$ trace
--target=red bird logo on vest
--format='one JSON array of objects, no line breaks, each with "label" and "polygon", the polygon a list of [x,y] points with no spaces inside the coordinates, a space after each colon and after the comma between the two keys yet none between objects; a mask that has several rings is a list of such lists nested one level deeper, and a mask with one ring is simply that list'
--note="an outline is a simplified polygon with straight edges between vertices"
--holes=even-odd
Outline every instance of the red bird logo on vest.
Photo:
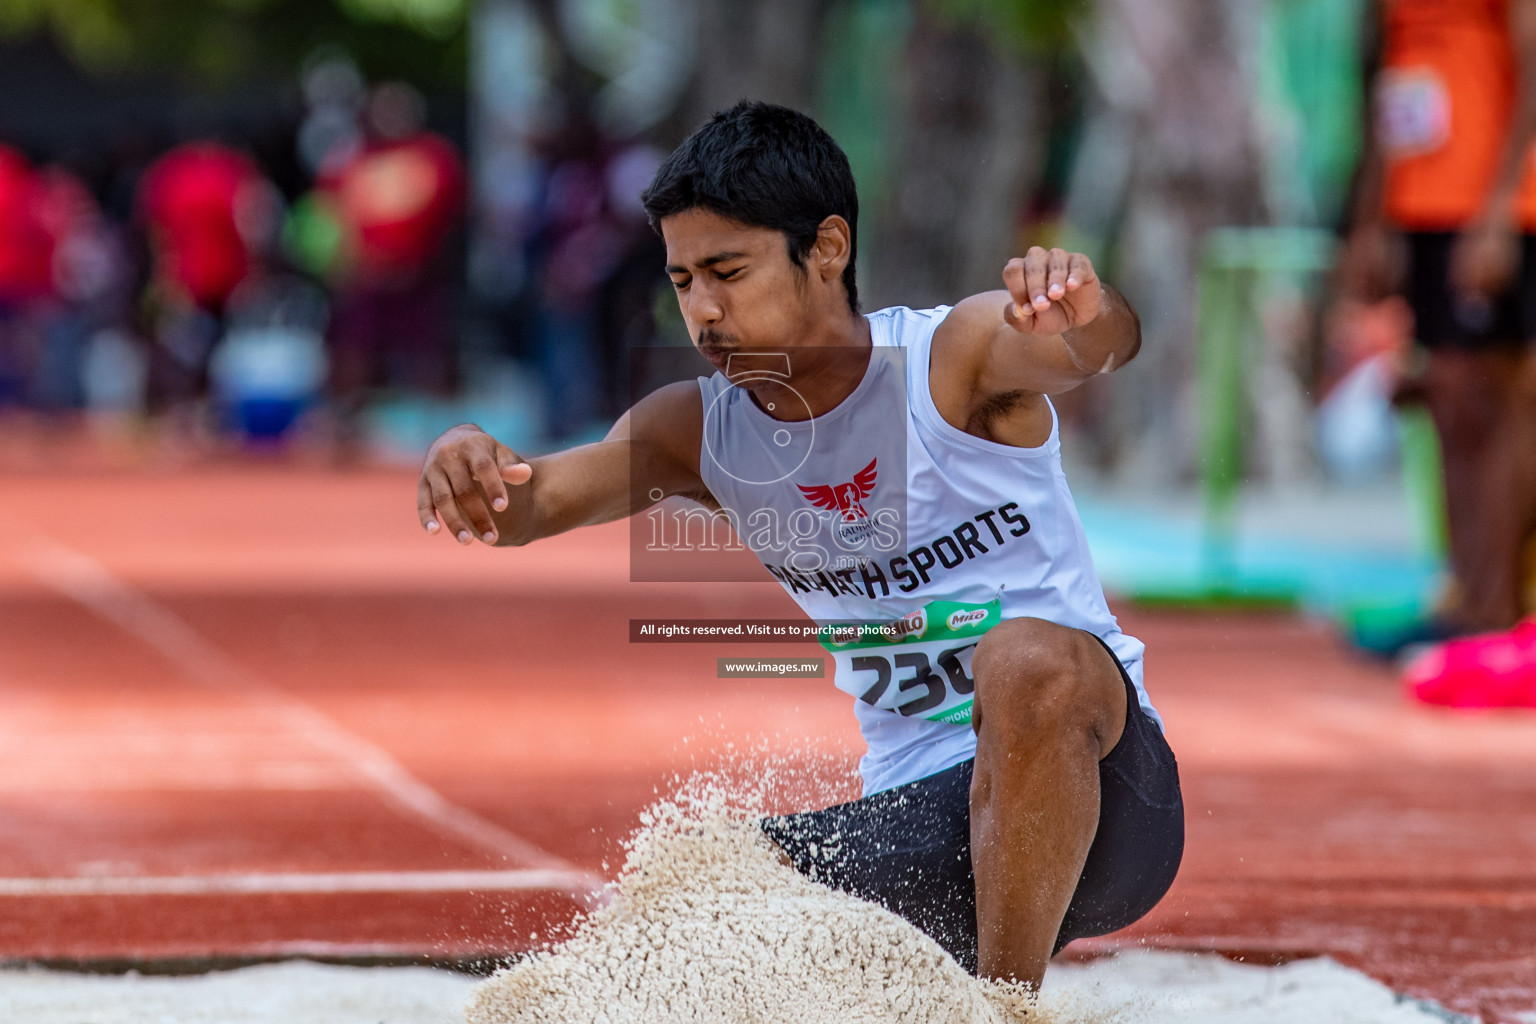
[{"label": "red bird logo on vest", "polygon": [[807,486],[797,485],[809,502],[821,509],[841,512],[843,522],[852,522],[869,516],[861,501],[870,496],[876,484],[876,459],[872,459],[869,464],[855,475],[852,482],[830,485]]}]

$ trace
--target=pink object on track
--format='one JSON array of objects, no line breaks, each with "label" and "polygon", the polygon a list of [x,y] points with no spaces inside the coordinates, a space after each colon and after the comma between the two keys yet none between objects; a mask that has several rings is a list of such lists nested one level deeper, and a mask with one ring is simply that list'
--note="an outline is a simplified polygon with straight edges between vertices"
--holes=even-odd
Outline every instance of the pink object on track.
[{"label": "pink object on track", "polygon": [[1411,695],[1426,703],[1463,708],[1508,707],[1536,707],[1536,616],[1522,621],[1509,631],[1464,637],[1438,644],[1414,660],[1404,672],[1404,683]]}]

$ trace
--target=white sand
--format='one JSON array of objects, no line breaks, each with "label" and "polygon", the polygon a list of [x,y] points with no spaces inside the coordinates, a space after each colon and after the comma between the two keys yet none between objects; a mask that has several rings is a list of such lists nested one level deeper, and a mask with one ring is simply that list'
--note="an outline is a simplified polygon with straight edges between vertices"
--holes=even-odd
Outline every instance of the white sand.
[{"label": "white sand", "polygon": [[[971,978],[927,937],[885,910],[811,883],[783,863],[728,787],[705,785],[654,810],[631,848],[612,901],[588,919],[572,940],[484,981],[426,968],[357,968],[290,962],[189,978],[88,976],[33,970],[0,971],[0,1021],[4,1024],[633,1024],[808,1024],[1013,1024],[1025,1009],[1018,991]],[[1298,1024],[1442,1024],[1446,1018],[1397,999],[1386,987],[1323,958],[1271,969],[1235,964],[1214,956],[1144,952],[1048,969],[1044,993],[1028,1020],[1060,1024]]]},{"label": "white sand", "polygon": [[1208,958],[1146,953],[1082,966],[1053,966],[1038,1006],[1018,989],[969,977],[936,943],[893,914],[808,881],[784,864],[751,819],[729,809],[730,797],[707,790],[660,806],[632,846],[611,903],[592,915],[572,940],[501,972],[473,990],[466,1012],[466,1024],[691,1024],[695,1022],[886,1024],[1013,1024],[1025,1020],[1141,1024],[1182,1021],[1420,1024],[1435,1019],[1414,1006],[1399,1005],[1388,989],[1328,961],[1302,962],[1274,971]]},{"label": "white sand", "polygon": [[[0,970],[0,1020],[10,1024],[455,1024],[463,1020],[463,1007],[477,980],[428,968],[360,968],[289,962],[196,977],[87,976],[47,971]],[[1388,989],[1327,959],[1303,961],[1272,969],[1235,964],[1215,956],[1146,951],[1080,964],[1055,965],[1048,971],[1043,1001],[1052,1021],[1131,1024],[1444,1024],[1445,1019],[1397,1001]],[[834,1021],[836,1016],[815,1016],[811,1021]]]},{"label": "white sand", "polygon": [[1083,964],[1057,964],[1048,968],[1041,1005],[1050,1020],[1134,1024],[1423,1024],[1444,1024],[1457,1018],[1442,1009],[1403,999],[1375,980],[1326,958],[1303,960],[1272,968],[1234,963],[1218,956],[1143,950]]},{"label": "white sand", "polygon": [[821,1020],[858,1024],[1007,1024],[1023,1019],[1023,992],[974,980],[930,938],[887,911],[811,882],[780,862],[775,849],[756,826],[719,815],[674,814],[675,805],[653,822],[630,851],[614,901],[591,916],[577,936],[556,951],[539,955],[500,973],[475,990],[465,1017],[470,1024],[530,1024],[553,1021],[603,1021],[607,1024],[663,1024],[701,1022],[792,1024]]},{"label": "white sand", "polygon": [[103,976],[32,970],[0,970],[0,1020],[8,1024],[454,1024],[462,1020],[461,1007],[475,979],[430,968],[356,968],[292,961],[191,977]]}]

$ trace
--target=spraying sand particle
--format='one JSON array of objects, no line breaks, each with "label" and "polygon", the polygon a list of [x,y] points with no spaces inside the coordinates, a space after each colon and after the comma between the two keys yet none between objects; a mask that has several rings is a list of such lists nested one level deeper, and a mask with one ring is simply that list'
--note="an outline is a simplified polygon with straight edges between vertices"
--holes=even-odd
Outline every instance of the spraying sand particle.
[{"label": "spraying sand particle", "polygon": [[1034,1016],[1024,990],[971,977],[931,939],[889,911],[809,881],[785,864],[749,816],[727,811],[727,800],[717,795],[664,803],[651,811],[631,848],[611,902],[588,918],[571,941],[506,969],[474,989],[466,1010],[467,1024],[680,1024],[684,1022],[731,1022],[735,1024],[804,1024],[809,1021],[837,1021],[841,1024],[1012,1024]]}]

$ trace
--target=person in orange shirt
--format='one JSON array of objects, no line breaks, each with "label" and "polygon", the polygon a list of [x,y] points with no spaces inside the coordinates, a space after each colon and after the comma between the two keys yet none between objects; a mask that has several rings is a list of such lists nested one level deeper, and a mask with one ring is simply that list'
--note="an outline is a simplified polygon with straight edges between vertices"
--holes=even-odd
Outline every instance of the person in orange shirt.
[{"label": "person in orange shirt", "polygon": [[1415,316],[1415,336],[1426,353],[1420,386],[1441,442],[1452,574],[1457,584],[1456,599],[1429,632],[1444,635],[1508,628],[1521,616],[1521,552],[1536,523],[1536,305],[1536,170],[1531,153],[1536,134],[1536,0],[1381,0],[1380,66],[1375,78],[1375,111],[1343,266],[1344,288],[1370,300],[1402,287]]}]

